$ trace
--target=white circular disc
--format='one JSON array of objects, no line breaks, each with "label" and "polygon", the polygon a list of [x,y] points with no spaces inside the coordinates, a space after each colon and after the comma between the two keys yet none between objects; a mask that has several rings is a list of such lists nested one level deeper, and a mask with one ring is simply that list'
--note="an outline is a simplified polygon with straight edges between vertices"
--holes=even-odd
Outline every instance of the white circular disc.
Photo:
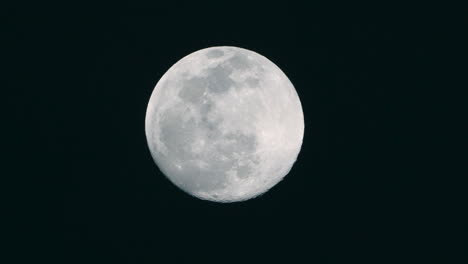
[{"label": "white circular disc", "polygon": [[231,202],[247,200],[265,192],[282,180],[290,170],[296,160],[302,144],[304,129],[303,111],[296,90],[288,78],[276,65],[266,58],[252,51],[235,47],[222,46],[203,49],[190,54],[180,60],[165,73],[157,84],[151,96],[147,109],[145,124],[146,135],[150,151],[157,165],[170,181],[184,191],[198,198],[218,202]]}]

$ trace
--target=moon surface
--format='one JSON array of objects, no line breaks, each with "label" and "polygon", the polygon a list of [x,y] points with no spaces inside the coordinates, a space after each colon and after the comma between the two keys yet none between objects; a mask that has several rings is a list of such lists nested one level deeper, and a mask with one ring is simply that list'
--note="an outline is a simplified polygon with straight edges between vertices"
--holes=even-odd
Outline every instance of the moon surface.
[{"label": "moon surface", "polygon": [[181,59],[165,73],[155,87],[148,104],[145,122],[145,130],[148,144],[153,158],[159,168],[171,182],[190,195],[206,200],[217,202],[229,202],[244,201],[264,193],[283,179],[287,175],[297,158],[302,144],[304,129],[304,121],[301,103],[294,86],[283,72],[272,62],[260,54],[239,47],[222,46],[203,49],[192,53]]}]

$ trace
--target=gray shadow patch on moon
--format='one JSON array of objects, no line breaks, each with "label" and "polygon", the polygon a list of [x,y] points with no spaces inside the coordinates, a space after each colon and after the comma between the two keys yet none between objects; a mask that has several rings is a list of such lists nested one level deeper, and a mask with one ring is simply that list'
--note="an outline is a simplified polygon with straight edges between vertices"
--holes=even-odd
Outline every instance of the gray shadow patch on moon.
[{"label": "gray shadow patch on moon", "polygon": [[250,62],[248,58],[245,54],[238,52],[236,52],[235,55],[228,60],[227,59],[227,64],[230,65],[231,68],[238,70],[246,70],[251,68],[253,62],[251,60]]},{"label": "gray shadow patch on moon", "polygon": [[197,104],[201,102],[206,90],[206,79],[202,77],[193,77],[189,79],[184,81],[182,89],[179,91],[178,95],[182,100],[195,104]]},{"label": "gray shadow patch on moon", "polygon": [[159,121],[160,132],[159,136],[161,142],[163,142],[167,149],[167,157],[168,161],[172,160],[183,160],[191,157],[190,155],[184,151],[187,141],[191,139],[196,128],[196,121],[192,118],[184,122],[181,117],[183,114],[183,110],[180,108],[171,108],[164,113]]},{"label": "gray shadow patch on moon", "polygon": [[209,58],[218,58],[224,55],[224,51],[223,51],[219,49],[213,49],[209,50],[206,54],[206,56]]},{"label": "gray shadow patch on moon", "polygon": [[253,171],[253,168],[251,166],[247,165],[238,165],[236,168],[236,176],[241,179],[244,179],[249,178],[249,177]]},{"label": "gray shadow patch on moon", "polygon": [[230,88],[235,86],[237,84],[228,76],[231,74],[232,70],[226,68],[220,65],[216,66],[217,67],[206,69],[206,77],[199,77],[195,76],[183,81],[181,90],[180,90],[178,95],[182,100],[197,104],[201,103],[202,99],[208,91],[216,94],[221,94],[228,91]]},{"label": "gray shadow patch on moon", "polygon": [[230,88],[236,84],[229,76],[233,70],[229,70],[219,65],[219,66],[216,67],[209,70],[208,71],[207,82],[208,88],[211,92],[216,93],[223,93],[229,90]]},{"label": "gray shadow patch on moon", "polygon": [[256,139],[254,135],[247,135],[240,133],[229,133],[223,136],[222,144],[218,145],[217,152],[227,157],[233,157],[234,153],[239,154],[244,153],[242,154],[250,153],[254,151],[256,147]]},{"label": "gray shadow patch on moon", "polygon": [[264,66],[259,63],[259,61],[251,57],[246,53],[242,51],[236,51],[232,57],[225,61],[222,65],[230,69],[233,74],[231,77],[235,83],[234,88],[241,90],[245,88],[253,89],[261,87],[261,80],[264,76],[265,72]]},{"label": "gray shadow patch on moon", "polygon": [[259,78],[248,77],[245,81],[250,88],[255,88],[259,87],[260,82]]}]

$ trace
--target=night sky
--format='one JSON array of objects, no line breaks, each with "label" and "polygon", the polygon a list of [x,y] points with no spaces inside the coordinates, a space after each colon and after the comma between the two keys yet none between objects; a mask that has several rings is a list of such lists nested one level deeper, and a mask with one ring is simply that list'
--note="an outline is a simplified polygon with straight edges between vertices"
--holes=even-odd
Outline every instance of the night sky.
[{"label": "night sky", "polygon": [[[23,161],[13,164],[29,175],[37,175],[34,181],[38,189],[54,190],[41,192],[44,203],[51,202],[55,205],[46,211],[33,206],[37,216],[52,213],[59,229],[57,240],[61,246],[57,251],[64,263],[203,263],[212,261],[246,263],[377,263],[466,263],[466,244],[457,242],[465,228],[459,229],[462,208],[452,201],[462,200],[462,194],[448,189],[459,184],[444,182],[450,173],[432,159],[431,152],[446,146],[434,138],[442,128],[433,119],[449,123],[442,113],[429,106],[449,104],[441,99],[430,101],[429,96],[438,97],[437,87],[445,80],[435,74],[434,65],[441,65],[446,56],[438,52],[442,47],[441,41],[457,32],[438,22],[440,18],[420,7],[372,6],[327,6],[319,4],[296,6],[288,1],[265,5],[232,1],[204,5],[191,1],[162,5],[154,1],[152,5],[127,4],[111,6],[43,6],[39,9],[13,9],[4,18],[11,34],[7,45],[11,91],[16,93],[8,98],[15,121],[25,127],[13,133],[22,138],[28,151],[16,146],[11,155]],[[154,87],[165,71],[181,58],[199,49],[221,45],[236,46],[252,50],[268,58],[284,71],[296,88],[304,110],[305,130],[303,145],[297,161],[286,178],[262,196],[245,202],[221,204],[196,199],[183,192],[167,180],[154,163],[146,142],[144,123],[147,104]]]}]

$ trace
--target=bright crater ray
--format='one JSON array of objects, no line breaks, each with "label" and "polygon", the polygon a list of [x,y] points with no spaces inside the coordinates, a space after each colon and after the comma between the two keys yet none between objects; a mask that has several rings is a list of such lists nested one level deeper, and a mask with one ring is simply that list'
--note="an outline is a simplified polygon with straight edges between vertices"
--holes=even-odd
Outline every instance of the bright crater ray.
[{"label": "bright crater ray", "polygon": [[265,192],[284,178],[296,160],[302,144],[304,125],[301,103],[293,85],[282,71],[268,59],[252,51],[234,47],[213,47],[197,51],[181,59],[166,72],[156,86],[149,101],[145,121],[147,142],[152,155],[160,170],[177,186],[186,192],[198,198],[219,202],[232,202],[250,199]]}]

